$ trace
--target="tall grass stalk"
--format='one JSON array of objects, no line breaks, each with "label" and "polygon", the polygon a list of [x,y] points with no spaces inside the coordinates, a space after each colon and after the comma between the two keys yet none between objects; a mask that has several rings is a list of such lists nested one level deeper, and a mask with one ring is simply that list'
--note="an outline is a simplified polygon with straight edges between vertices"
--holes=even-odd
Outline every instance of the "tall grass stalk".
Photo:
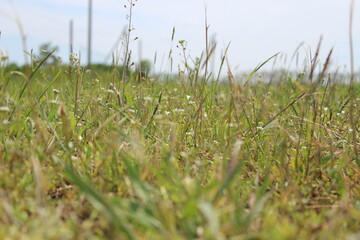
[{"label": "tall grass stalk", "polygon": [[355,80],[354,54],[353,39],[353,21],[355,5],[355,0],[351,0],[350,9],[349,30],[349,36],[350,58],[350,82],[349,86],[350,104],[350,110],[349,108],[351,126],[353,131],[352,132],[352,137],[353,147],[356,158],[357,163],[360,164],[359,152],[358,151],[359,145],[358,147],[359,142],[357,137],[358,133],[357,126],[354,113],[354,109],[356,108],[354,101],[355,97],[355,86],[354,88]]}]

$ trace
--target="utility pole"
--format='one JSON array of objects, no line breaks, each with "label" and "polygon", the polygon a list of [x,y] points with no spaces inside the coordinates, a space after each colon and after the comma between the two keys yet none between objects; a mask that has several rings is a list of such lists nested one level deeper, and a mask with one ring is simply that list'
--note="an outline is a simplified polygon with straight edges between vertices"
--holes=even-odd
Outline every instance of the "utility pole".
[{"label": "utility pole", "polygon": [[88,18],[88,65],[89,69],[91,67],[91,63],[92,47],[92,0],[89,0]]},{"label": "utility pole", "polygon": [[69,66],[68,73],[70,81],[72,78],[72,65],[74,60],[73,57],[73,21],[71,18],[69,25]]},{"label": "utility pole", "polygon": [[69,26],[69,50],[70,58],[73,53],[73,21],[71,18]]}]

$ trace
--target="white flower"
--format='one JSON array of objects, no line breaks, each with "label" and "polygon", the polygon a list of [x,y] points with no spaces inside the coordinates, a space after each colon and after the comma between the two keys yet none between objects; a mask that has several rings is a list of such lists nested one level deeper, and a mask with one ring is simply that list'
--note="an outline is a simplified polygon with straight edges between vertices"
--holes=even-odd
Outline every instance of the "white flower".
[{"label": "white flower", "polygon": [[324,107],[324,111],[328,111],[328,107]]},{"label": "white flower", "polygon": [[194,136],[195,134],[194,130],[192,129],[188,132],[186,132],[186,135]]},{"label": "white flower", "polygon": [[55,104],[59,104],[59,100],[58,102],[55,98],[55,100],[49,100],[49,103]]},{"label": "white flower", "polygon": [[10,112],[10,108],[7,106],[0,106],[0,113],[1,111],[4,112]]},{"label": "white flower", "polygon": [[187,100],[188,100],[192,97],[190,95],[186,95]]}]

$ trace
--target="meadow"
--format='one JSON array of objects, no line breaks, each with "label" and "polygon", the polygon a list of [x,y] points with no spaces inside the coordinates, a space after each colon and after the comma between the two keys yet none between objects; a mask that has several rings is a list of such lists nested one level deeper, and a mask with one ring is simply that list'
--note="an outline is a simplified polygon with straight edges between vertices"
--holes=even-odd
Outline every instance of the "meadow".
[{"label": "meadow", "polygon": [[326,72],[326,67],[307,68],[304,72],[278,71],[273,74],[270,82],[264,82],[256,70],[239,80],[229,72],[222,81],[203,73],[202,64],[198,63],[178,75],[167,75],[158,81],[156,75],[145,77],[132,72],[121,79],[121,70],[87,70],[78,64],[43,66],[46,58],[22,71],[12,71],[3,63],[0,78],[0,119],[0,239],[360,239],[360,193],[359,122],[360,88],[358,83],[344,84],[352,76]]},{"label": "meadow", "polygon": [[330,67],[332,51],[322,63],[319,58],[320,45],[300,70],[282,68],[262,73],[262,67],[280,57],[276,54],[258,66],[251,72],[239,76],[233,73],[224,51],[217,73],[211,72],[209,64],[215,47],[210,44],[206,22],[206,45],[203,55],[197,58],[187,57],[185,40],[178,41],[178,49],[184,58],[177,74],[149,72],[150,64],[133,65],[130,60],[131,24],[133,1],[129,1],[129,30],[125,39],[123,67],[95,65],[91,68],[85,67],[75,55],[70,55],[70,65],[61,65],[54,57],[54,51],[42,51],[38,58],[29,53],[31,60],[29,65],[17,68],[8,63],[8,57],[0,54],[0,239],[142,239],[146,240],[225,239],[336,239],[360,240],[360,163],[359,150],[360,86],[353,62],[349,72],[335,71]]}]

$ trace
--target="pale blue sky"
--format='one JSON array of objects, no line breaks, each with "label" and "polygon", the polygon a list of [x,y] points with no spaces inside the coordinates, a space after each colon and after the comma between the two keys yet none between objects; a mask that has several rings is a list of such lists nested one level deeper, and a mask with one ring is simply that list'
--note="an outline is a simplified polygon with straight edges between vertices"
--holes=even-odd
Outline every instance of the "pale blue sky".
[{"label": "pale blue sky", "polygon": [[[138,36],[142,43],[143,57],[152,60],[156,51],[159,61],[168,53],[171,46],[170,40],[173,26],[176,28],[175,40],[187,40],[189,54],[193,57],[199,56],[204,47],[204,6],[207,6],[210,35],[215,34],[218,42],[218,53],[231,41],[229,56],[230,62],[235,69],[246,70],[254,67],[260,62],[278,52],[291,56],[293,52],[301,42],[307,43],[299,50],[304,58],[309,51],[314,51],[321,34],[324,38],[323,45],[323,60],[331,47],[335,48],[333,62],[338,65],[347,65],[349,61],[348,30],[350,0],[213,0],[139,0],[134,10],[134,37]],[[0,28],[1,32],[0,47],[14,62],[23,62],[22,46],[19,35],[19,31],[14,19],[17,12],[26,34],[28,49],[37,50],[40,43],[51,42],[60,48],[59,55],[66,61],[68,57],[68,30],[69,20],[73,18],[75,25],[75,52],[81,52],[84,65],[86,62],[87,0],[0,0]],[[103,62],[126,23],[126,11],[123,7],[125,0],[93,0],[94,4],[93,55],[94,62]],[[355,9],[354,30],[354,35],[356,63],[360,63],[360,10],[359,2]],[[181,62],[179,49],[173,48],[175,63]],[[133,57],[137,58],[138,43],[134,42],[130,45],[134,51]],[[156,67],[160,70],[160,64]]]}]

